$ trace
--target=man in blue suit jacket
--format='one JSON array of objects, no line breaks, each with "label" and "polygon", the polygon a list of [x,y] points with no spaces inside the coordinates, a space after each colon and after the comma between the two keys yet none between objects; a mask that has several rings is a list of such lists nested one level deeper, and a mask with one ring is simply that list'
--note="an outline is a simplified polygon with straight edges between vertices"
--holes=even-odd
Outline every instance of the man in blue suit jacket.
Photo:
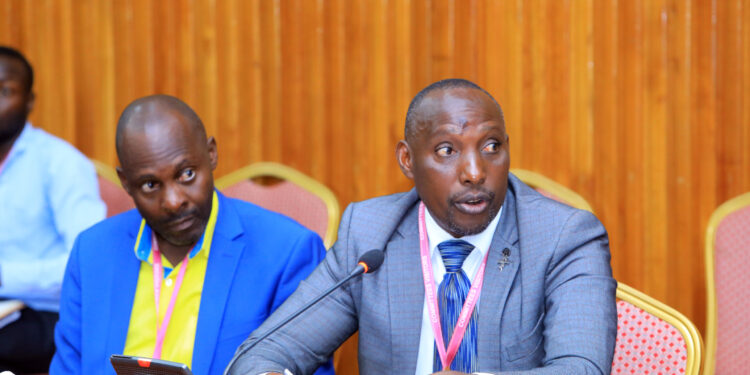
[{"label": "man in blue suit jacket", "polygon": [[[578,210],[542,196],[509,173],[509,141],[500,107],[488,93],[467,80],[444,80],[428,86],[415,97],[407,112],[405,138],[396,147],[397,160],[404,174],[415,182],[415,190],[350,204],[343,216],[337,241],[324,260],[289,299],[238,349],[237,360],[230,374],[283,373],[286,369],[297,375],[308,374],[355,331],[359,331],[359,369],[361,374],[499,373],[506,374],[609,374],[613,356],[617,321],[615,298],[616,281],[612,278],[607,233],[593,214]],[[386,260],[376,272],[354,280],[291,323],[244,353],[260,336],[295,309],[348,274],[362,254],[371,249],[383,249]],[[460,344],[453,360],[438,351],[438,332],[442,333],[445,347],[460,326],[468,327],[463,335],[456,336]],[[469,300],[478,301],[462,326],[456,312]],[[481,287],[475,299],[462,280]],[[483,270],[483,283],[474,283]],[[430,313],[433,300],[439,308]]]},{"label": "man in blue suit jacket", "polygon": [[[114,374],[108,358],[113,354],[148,354],[162,352],[162,358],[167,360],[187,355],[189,364],[195,374],[220,374],[239,344],[277,308],[324,257],[325,250],[319,237],[290,219],[248,203],[225,197],[214,190],[212,172],[216,165],[216,145],[213,137],[207,139],[200,119],[187,105],[172,96],[154,96],[138,99],[125,110],[118,124],[117,149],[122,167],[117,170],[123,185],[133,198],[137,208],[99,223],[78,236],[68,263],[62,289],[60,320],[56,328],[57,350],[50,369],[51,374]],[[161,284],[161,309],[175,298],[173,310],[159,314],[154,302],[155,284]],[[155,322],[167,325],[163,345],[158,344]],[[333,374],[329,361],[317,373]],[[153,269],[162,270],[158,278]],[[169,292],[174,283],[175,293]]]}]

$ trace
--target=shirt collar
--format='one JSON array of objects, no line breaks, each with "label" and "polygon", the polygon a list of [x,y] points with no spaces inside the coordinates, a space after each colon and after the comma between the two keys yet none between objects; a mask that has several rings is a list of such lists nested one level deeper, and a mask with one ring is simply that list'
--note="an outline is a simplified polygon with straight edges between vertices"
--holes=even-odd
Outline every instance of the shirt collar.
[{"label": "shirt collar", "polygon": [[[203,234],[189,254],[190,260],[199,255],[205,258],[208,258],[215,228],[218,215],[219,205],[218,194],[214,190],[212,198],[212,204],[210,216]],[[134,249],[136,258],[149,264],[153,264],[151,240],[153,233],[149,225],[142,218]],[[165,271],[169,268],[171,271],[171,268],[165,266]],[[165,272],[165,277],[169,275]]]},{"label": "shirt collar", "polygon": [[[479,249],[483,256],[487,254],[500,219],[503,207],[501,208],[489,224],[485,230],[477,234],[465,236],[458,238],[474,245],[475,249]],[[442,242],[456,238],[446,231],[435,221],[426,205],[425,207],[425,221],[428,238],[430,246],[430,256],[433,256],[435,252],[439,251],[436,246]]]}]

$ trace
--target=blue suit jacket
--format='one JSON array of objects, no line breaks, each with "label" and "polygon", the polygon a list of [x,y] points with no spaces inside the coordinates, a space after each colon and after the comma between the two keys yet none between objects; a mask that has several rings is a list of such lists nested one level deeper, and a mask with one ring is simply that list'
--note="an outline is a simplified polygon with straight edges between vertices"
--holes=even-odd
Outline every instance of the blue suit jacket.
[{"label": "blue suit jacket", "polygon": [[[290,219],[245,202],[219,195],[219,213],[205,277],[200,305],[191,367],[194,374],[221,374],[240,343],[282,303],[325,256],[325,250],[319,237]],[[55,334],[57,350],[50,368],[50,374],[115,374],[108,357],[112,354],[121,354],[124,349],[141,261],[135,257],[133,248],[142,217],[137,210],[131,210],[95,225],[81,234],[76,241],[67,266],[62,289],[60,317]],[[330,361],[317,373],[333,374]]]},{"label": "blue suit jacket", "polygon": [[[478,363],[480,372],[509,374],[519,372],[534,374],[609,374],[613,356],[617,323],[615,296],[616,283],[612,276],[607,235],[602,225],[591,213],[575,209],[544,197],[511,175],[501,217],[490,246],[482,293],[478,305]],[[360,255],[371,249],[384,249],[385,259],[380,269],[353,281],[330,296],[321,304],[271,336],[238,359],[234,374],[252,374],[289,368],[297,375],[308,374],[350,335],[359,330],[359,374],[415,374],[422,324],[422,315],[425,298],[421,272],[417,212],[419,196],[413,191],[382,197],[350,205],[343,216],[337,242],[311,276],[300,284],[299,288],[242,346],[249,345],[277,321],[319,292],[343,277],[355,266]],[[506,248],[511,262],[501,270],[498,265]]]}]

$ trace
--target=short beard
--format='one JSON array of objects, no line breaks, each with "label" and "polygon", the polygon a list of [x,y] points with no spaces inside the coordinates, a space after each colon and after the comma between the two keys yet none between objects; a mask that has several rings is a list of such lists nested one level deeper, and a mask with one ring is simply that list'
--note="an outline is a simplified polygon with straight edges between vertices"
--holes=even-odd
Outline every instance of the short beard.
[{"label": "short beard", "polygon": [[500,209],[500,207],[496,208],[491,208],[488,214],[489,218],[487,221],[476,226],[467,228],[465,227],[461,227],[456,223],[453,211],[448,211],[447,223],[451,234],[458,235],[456,238],[464,237],[465,236],[478,234],[484,231],[489,225],[498,213]]},{"label": "short beard", "polygon": [[8,122],[14,124],[4,130],[0,130],[0,146],[14,139],[21,133],[25,126],[26,122],[26,116],[15,116],[15,117],[8,119],[7,118]]},{"label": "short beard", "polygon": [[[172,245],[180,247],[192,245],[196,244],[205,233],[201,232],[190,237],[168,236],[161,235],[162,239],[163,238]],[[204,229],[205,232],[205,226]]]},{"label": "short beard", "polygon": [[[151,228],[157,231],[161,237],[172,245],[177,246],[185,246],[192,245],[198,242],[203,235],[209,218],[205,215],[201,215],[200,210],[193,210],[172,216],[158,222],[152,224],[147,222]],[[191,236],[180,236],[174,235],[166,230],[156,230],[159,229],[166,228],[171,221],[178,220],[188,216],[193,216],[197,218],[200,226],[204,230]]]}]

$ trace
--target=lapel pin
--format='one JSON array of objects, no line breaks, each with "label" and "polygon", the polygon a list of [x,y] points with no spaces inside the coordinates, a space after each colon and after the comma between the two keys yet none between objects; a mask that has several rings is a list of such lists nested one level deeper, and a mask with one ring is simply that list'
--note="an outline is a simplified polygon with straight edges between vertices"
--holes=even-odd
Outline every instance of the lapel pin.
[{"label": "lapel pin", "polygon": [[509,259],[510,254],[510,250],[508,248],[504,248],[502,252],[502,257],[503,258],[498,261],[498,267],[500,271],[502,271],[506,265],[507,265],[513,262]]}]

